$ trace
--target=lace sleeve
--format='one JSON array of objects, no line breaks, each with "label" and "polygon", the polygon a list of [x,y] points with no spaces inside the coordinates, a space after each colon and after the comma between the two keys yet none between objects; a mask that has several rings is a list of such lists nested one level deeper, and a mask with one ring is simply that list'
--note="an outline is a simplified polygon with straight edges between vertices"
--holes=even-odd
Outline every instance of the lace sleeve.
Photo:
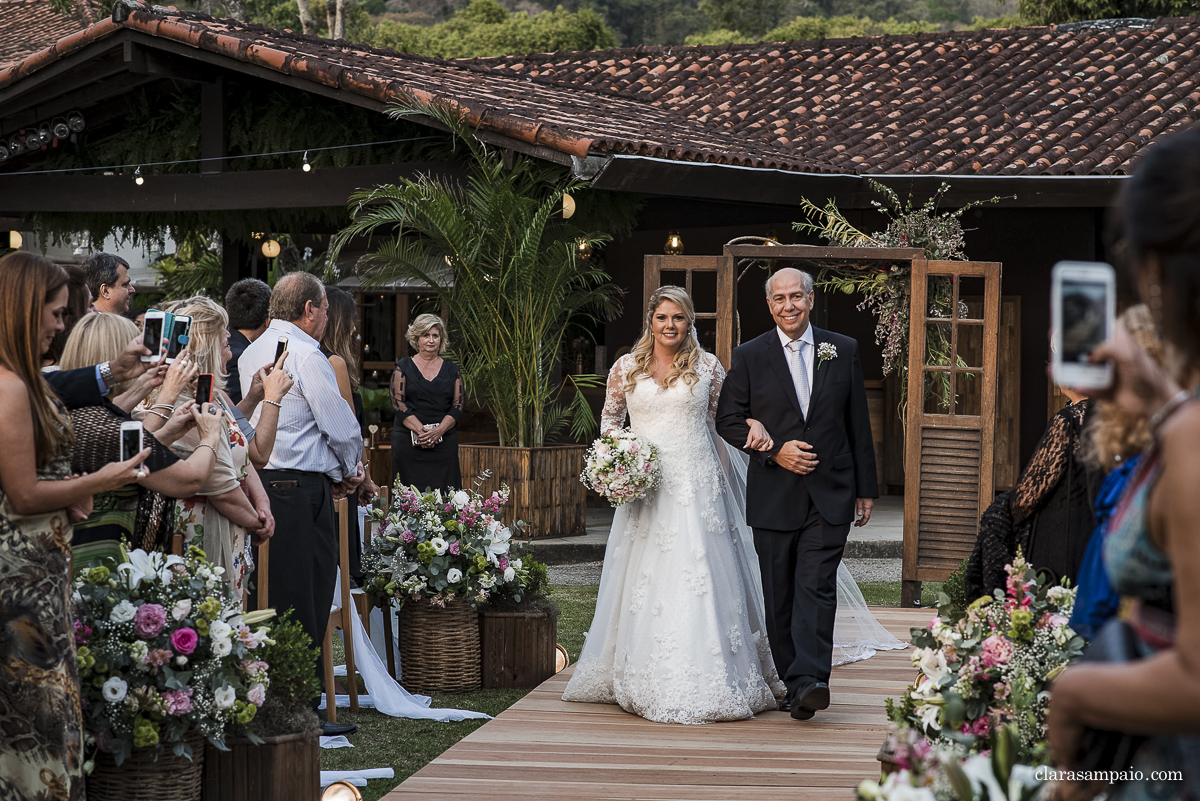
[{"label": "lace sleeve", "polygon": [[407,405],[406,396],[406,378],[398,363],[394,370],[390,386],[390,393],[392,405],[397,414],[397,422],[401,421],[408,416],[413,414]]},{"label": "lace sleeve", "polygon": [[623,427],[627,410],[624,386],[628,361],[628,356],[621,356],[610,370],[607,383],[605,401],[601,415],[600,432],[603,434]]},{"label": "lace sleeve", "polygon": [[457,424],[461,419],[463,413],[465,398],[465,389],[463,380],[460,373],[454,381],[453,396],[451,400],[451,406],[448,415],[452,417]]},{"label": "lace sleeve", "polygon": [[709,368],[712,374],[709,391],[709,400],[707,418],[710,427],[715,429],[715,418],[721,391],[726,375],[725,370],[715,355],[707,354],[705,359],[710,361]]}]

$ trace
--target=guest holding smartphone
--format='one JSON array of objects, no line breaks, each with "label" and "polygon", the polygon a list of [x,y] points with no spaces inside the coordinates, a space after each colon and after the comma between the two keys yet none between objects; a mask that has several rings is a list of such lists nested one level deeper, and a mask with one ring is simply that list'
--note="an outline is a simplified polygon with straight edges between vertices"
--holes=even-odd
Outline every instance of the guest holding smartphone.
[{"label": "guest holding smartphone", "polygon": [[455,428],[462,416],[465,396],[464,382],[457,366],[442,357],[449,346],[445,322],[438,315],[422,314],[407,328],[406,339],[418,354],[397,360],[391,383],[391,398],[396,417],[392,438],[393,480],[422,489],[445,489],[462,487]]},{"label": "guest holding smartphone", "polygon": [[0,582],[0,605],[7,615],[4,647],[0,651],[0,769],[7,797],[44,798],[51,786],[59,798],[84,798],[82,714],[78,689],[79,679],[70,609],[72,521],[87,517],[94,493],[113,490],[135,481],[148,450],[125,462],[114,461],[88,476],[72,477],[70,465],[74,436],[68,417],[40,372],[41,361],[56,333],[64,329],[63,318],[68,304],[67,275],[61,268],[34,254],[18,251],[0,258],[0,421],[0,554],[5,579]]}]

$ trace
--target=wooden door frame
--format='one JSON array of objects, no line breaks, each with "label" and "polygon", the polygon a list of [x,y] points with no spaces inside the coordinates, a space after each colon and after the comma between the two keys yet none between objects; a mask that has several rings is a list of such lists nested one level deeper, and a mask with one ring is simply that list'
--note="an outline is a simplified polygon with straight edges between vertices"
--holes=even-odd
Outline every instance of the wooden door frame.
[{"label": "wooden door frame", "polygon": [[642,308],[647,309],[652,293],[661,286],[661,272],[685,272],[685,289],[692,295],[692,272],[715,272],[717,277],[716,303],[718,309],[714,312],[697,312],[697,319],[712,319],[716,321],[716,354],[725,369],[729,369],[733,347],[733,320],[737,305],[735,261],[728,256],[712,256],[682,255],[676,256],[651,254],[644,257],[644,300]]}]

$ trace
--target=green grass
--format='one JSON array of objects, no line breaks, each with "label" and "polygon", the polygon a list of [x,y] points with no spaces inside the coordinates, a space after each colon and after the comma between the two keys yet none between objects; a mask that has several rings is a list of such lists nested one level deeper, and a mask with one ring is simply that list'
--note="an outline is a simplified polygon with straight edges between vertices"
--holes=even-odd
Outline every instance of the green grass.
[{"label": "green grass", "polygon": [[[363,791],[364,801],[375,801],[486,722],[482,719],[446,723],[390,717],[371,709],[363,708],[355,715],[347,709],[338,709],[338,721],[356,724],[359,731],[350,737],[355,748],[322,749],[320,766],[324,770],[352,770],[392,766],[396,772],[393,779],[371,780]],[[572,663],[577,660],[593,616],[598,590],[596,585],[572,586],[556,585],[550,587],[549,595],[563,609],[558,624],[558,642],[567,649]],[[432,706],[476,710],[495,716],[524,696],[528,690],[482,690],[464,694],[433,695]],[[859,584],[868,605],[900,606],[900,582],[870,582]],[[939,583],[925,582],[922,586],[922,606],[934,605],[941,587]],[[335,661],[340,661],[340,641],[335,637]]]}]

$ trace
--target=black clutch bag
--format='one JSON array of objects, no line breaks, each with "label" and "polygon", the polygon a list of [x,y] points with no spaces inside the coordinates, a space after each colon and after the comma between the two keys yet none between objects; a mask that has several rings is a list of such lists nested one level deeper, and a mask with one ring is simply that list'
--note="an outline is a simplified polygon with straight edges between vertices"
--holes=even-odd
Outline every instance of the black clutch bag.
[{"label": "black clutch bag", "polygon": [[[1147,738],[1120,732],[1085,728],[1079,742],[1074,769],[1085,771],[1128,771],[1132,765],[1135,754]],[[1114,619],[1104,625],[1080,658],[1080,662],[1120,664],[1140,659],[1137,635],[1125,621]]]}]

